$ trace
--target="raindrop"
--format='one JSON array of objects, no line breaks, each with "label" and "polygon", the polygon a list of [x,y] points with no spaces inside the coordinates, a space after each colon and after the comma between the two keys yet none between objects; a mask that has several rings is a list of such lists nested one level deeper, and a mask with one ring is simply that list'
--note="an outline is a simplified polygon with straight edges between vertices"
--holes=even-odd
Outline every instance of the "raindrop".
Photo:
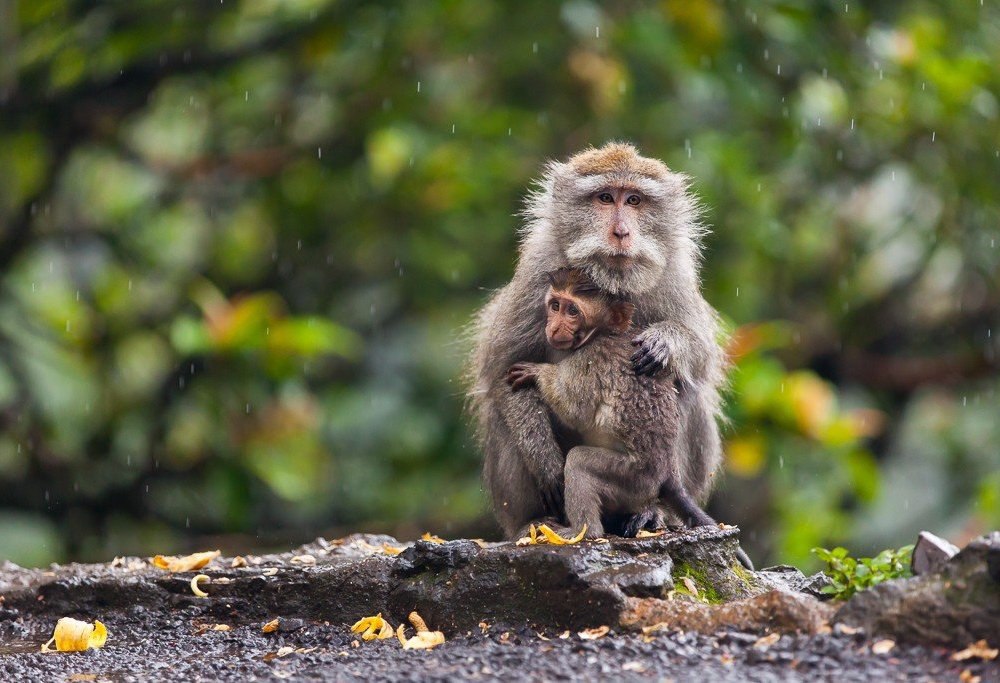
[{"label": "raindrop", "polygon": [[319,147],[317,149],[317,158],[320,159],[322,158],[322,149],[323,148]]},{"label": "raindrop", "polygon": [[78,303],[80,300],[80,291],[78,290],[77,289],[75,295],[75,299]]},{"label": "raindrop", "polygon": [[739,287],[736,287],[736,297],[739,297],[740,289]]},{"label": "raindrop", "polygon": [[301,251],[302,249],[303,243],[301,239],[300,239],[298,240],[297,241],[297,250]]},{"label": "raindrop", "polygon": [[512,130],[509,126],[507,134],[509,136],[511,136],[512,132]]},{"label": "raindrop", "polygon": [[130,280],[129,278],[127,287],[129,292],[131,292],[133,287],[133,282],[131,278]]},{"label": "raindrop", "polygon": [[962,403],[963,407],[967,406],[967,396],[963,396],[962,401]]},{"label": "raindrop", "polygon": [[532,47],[532,52],[535,54],[539,53],[538,52],[538,44],[537,42],[533,42]]},{"label": "raindrop", "polygon": [[736,69],[737,73],[742,73],[743,71],[743,67],[742,63],[738,63]]},{"label": "raindrop", "polygon": [[453,123],[451,129],[451,133],[454,134],[455,134],[456,130],[456,124]]},{"label": "raindrop", "polygon": [[245,411],[246,409],[246,414],[250,414],[251,409],[251,405],[252,404],[248,403],[246,405]]},{"label": "raindrop", "polygon": [[891,173],[891,180],[894,181],[895,181],[895,173],[894,169]]},{"label": "raindrop", "polygon": [[597,26],[595,28],[595,36],[596,38],[600,38],[600,28],[601,27]]},{"label": "raindrop", "polygon": [[126,462],[127,466],[131,467],[131,454],[127,455]]},{"label": "raindrop", "polygon": [[421,92],[421,82],[419,81],[417,81],[417,89],[416,87],[417,93],[419,93]]},{"label": "raindrop", "polygon": [[784,465],[784,462],[783,455],[779,455],[779,468],[782,469],[783,469]]},{"label": "raindrop", "polygon": [[781,66],[779,63],[777,66],[777,75],[781,76]]},{"label": "raindrop", "polygon": [[852,130],[854,130],[855,126],[855,119],[853,118],[851,119],[850,128]]},{"label": "raindrop", "polygon": [[764,58],[766,61],[769,60],[769,50],[767,49],[765,49],[763,54]]},{"label": "raindrop", "polygon": [[845,13],[848,13],[848,5],[849,4],[845,3],[844,8],[845,9]]},{"label": "raindrop", "polygon": [[245,101],[247,101],[248,103],[249,97],[249,90],[246,90],[245,93]]},{"label": "raindrop", "polygon": [[190,528],[190,517],[186,517],[186,523],[185,521],[186,528]]},{"label": "raindrop", "polygon": [[932,134],[931,139],[932,143],[935,142],[936,136],[936,131],[932,131]]},{"label": "raindrop", "polygon": [[44,496],[45,501],[48,503],[50,500],[50,494],[49,490],[46,490]]}]

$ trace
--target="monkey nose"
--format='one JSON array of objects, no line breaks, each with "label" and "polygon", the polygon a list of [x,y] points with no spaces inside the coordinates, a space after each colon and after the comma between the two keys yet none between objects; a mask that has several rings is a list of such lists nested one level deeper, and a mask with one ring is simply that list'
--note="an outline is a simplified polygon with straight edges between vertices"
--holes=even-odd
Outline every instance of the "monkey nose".
[{"label": "monkey nose", "polygon": [[622,225],[617,225],[614,229],[612,234],[620,240],[623,240],[630,235],[630,231],[626,227]]}]

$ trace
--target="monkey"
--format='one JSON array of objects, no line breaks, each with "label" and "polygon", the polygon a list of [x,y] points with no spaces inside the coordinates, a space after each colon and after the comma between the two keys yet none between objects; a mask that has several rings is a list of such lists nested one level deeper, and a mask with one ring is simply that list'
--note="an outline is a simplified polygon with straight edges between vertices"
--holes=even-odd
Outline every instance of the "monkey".
[{"label": "monkey", "polygon": [[[547,290],[547,273],[567,266],[583,269],[600,289],[625,299],[634,306],[636,352],[630,359],[636,373],[649,376],[668,371],[680,387],[677,444],[687,465],[684,486],[695,500],[704,502],[720,460],[719,420],[721,416],[720,390],[725,380],[726,365],[720,342],[718,315],[701,294],[699,280],[701,238],[708,232],[699,220],[700,207],[688,189],[688,177],[668,169],[662,161],[642,156],[631,144],[615,142],[580,152],[564,162],[548,162],[537,189],[527,197],[517,263],[512,280],[492,296],[475,317],[472,326],[473,348],[467,368],[467,406],[473,417],[476,438],[483,455],[483,480],[499,525],[508,539],[518,538],[530,522],[564,520],[563,498],[565,454],[575,443],[560,430],[535,387],[512,393],[505,380],[508,367],[517,362],[540,362],[546,359],[543,300]],[[626,522],[625,530],[641,527],[657,513],[648,510]]]},{"label": "monkey", "polygon": [[[545,300],[546,316],[545,333],[548,344],[560,358],[557,363],[515,363],[509,368],[506,380],[514,391],[535,385],[543,401],[563,424],[582,435],[583,445],[573,447],[565,457],[565,514],[574,532],[583,529],[590,539],[604,536],[602,513],[640,513],[662,501],[689,527],[716,524],[685,490],[686,468],[676,441],[680,419],[678,393],[673,376],[662,372],[653,376],[634,373],[631,367],[633,304],[601,291],[582,270],[566,268],[549,274],[550,284]],[[741,548],[737,555],[742,564],[752,570],[752,564]]]}]

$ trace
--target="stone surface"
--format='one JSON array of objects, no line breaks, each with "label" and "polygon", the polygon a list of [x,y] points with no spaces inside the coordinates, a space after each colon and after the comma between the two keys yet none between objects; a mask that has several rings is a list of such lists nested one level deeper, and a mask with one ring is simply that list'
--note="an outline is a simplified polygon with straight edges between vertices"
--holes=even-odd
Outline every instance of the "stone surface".
[{"label": "stone surface", "polygon": [[946,562],[959,552],[959,548],[948,541],[927,531],[921,531],[912,552],[911,563],[911,570],[915,576],[940,570]]},{"label": "stone surface", "polygon": [[710,634],[726,629],[734,629],[745,632],[816,633],[828,625],[828,621],[835,611],[835,607],[806,594],[775,590],[752,597],[716,605],[684,600],[665,600],[645,598],[631,598],[621,620],[621,625],[626,628],[646,628],[661,625],[674,629]]},{"label": "stone surface", "polygon": [[869,633],[891,637],[895,640],[962,647],[981,638],[995,645],[1000,635],[1000,531],[995,531],[970,543],[935,571],[910,578],[887,582],[857,594],[840,608],[835,618],[836,622],[865,628]]}]

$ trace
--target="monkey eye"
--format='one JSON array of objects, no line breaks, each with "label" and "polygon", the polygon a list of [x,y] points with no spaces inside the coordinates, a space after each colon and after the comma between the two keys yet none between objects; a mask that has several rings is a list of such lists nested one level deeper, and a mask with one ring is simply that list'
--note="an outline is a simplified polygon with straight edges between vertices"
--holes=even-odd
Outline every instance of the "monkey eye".
[{"label": "monkey eye", "polygon": [[554,299],[550,302],[549,307],[552,311],[557,312],[559,311],[559,301]]},{"label": "monkey eye", "polygon": [[606,204],[610,204],[614,202],[614,198],[611,194],[607,192],[603,192],[598,195],[597,198],[600,202]]},{"label": "monkey eye", "polygon": [[641,202],[641,196],[634,194],[632,194],[626,199],[626,203],[633,206],[638,206]]},{"label": "monkey eye", "polygon": [[578,307],[574,304],[569,304],[567,311],[569,315],[574,316],[578,315],[579,311]]}]

